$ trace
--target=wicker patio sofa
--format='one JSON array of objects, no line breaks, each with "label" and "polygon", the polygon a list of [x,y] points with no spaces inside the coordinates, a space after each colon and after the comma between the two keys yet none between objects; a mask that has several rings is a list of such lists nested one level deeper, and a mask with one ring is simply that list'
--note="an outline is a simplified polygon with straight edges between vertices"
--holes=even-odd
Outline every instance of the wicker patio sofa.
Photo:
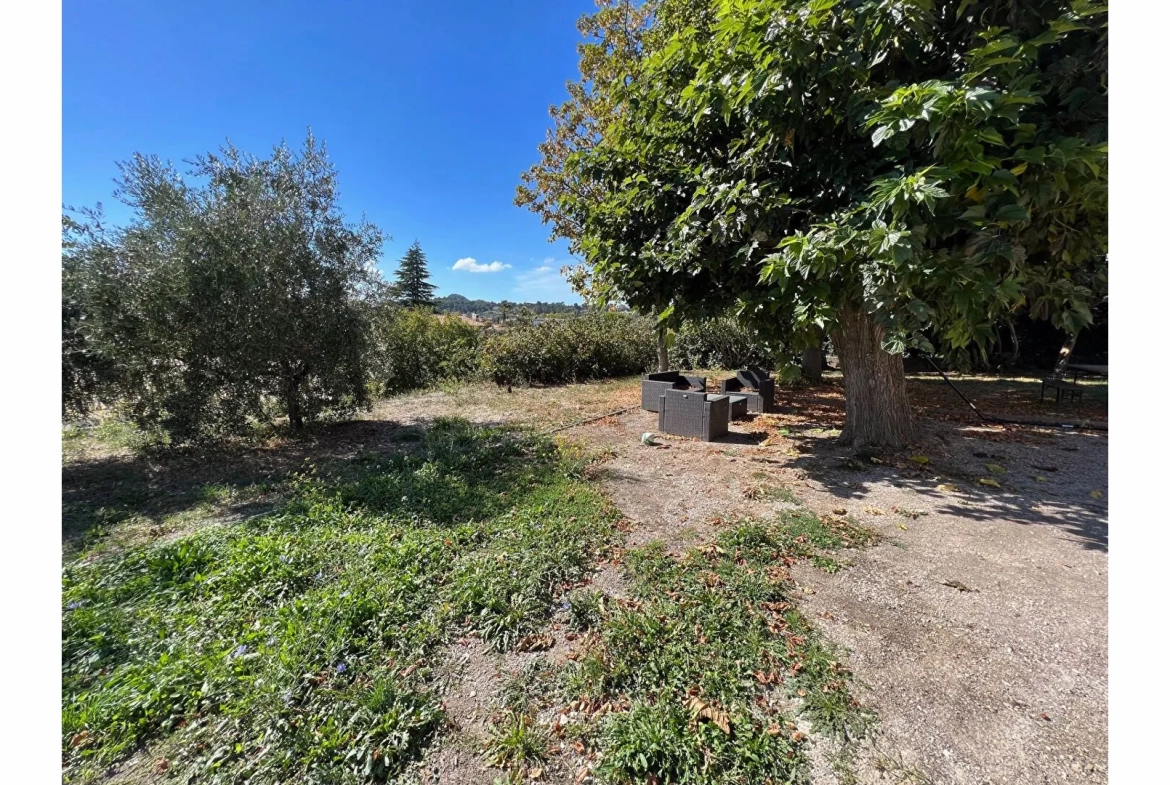
[{"label": "wicker patio sofa", "polygon": [[728,394],[743,395],[747,397],[747,409],[752,412],[759,413],[765,413],[774,411],[775,382],[769,375],[767,371],[759,369],[745,369],[737,372],[736,377],[720,381],[720,394]]},{"label": "wicker patio sofa", "polygon": [[668,389],[659,397],[658,418],[658,428],[660,432],[712,441],[727,434],[730,415],[730,397],[725,395],[709,395],[702,392]]},{"label": "wicker patio sofa", "polygon": [[659,412],[659,400],[664,391],[678,389],[701,393],[705,392],[707,378],[703,377],[683,375],[677,371],[668,371],[644,374],[641,389],[641,406],[645,411]]}]

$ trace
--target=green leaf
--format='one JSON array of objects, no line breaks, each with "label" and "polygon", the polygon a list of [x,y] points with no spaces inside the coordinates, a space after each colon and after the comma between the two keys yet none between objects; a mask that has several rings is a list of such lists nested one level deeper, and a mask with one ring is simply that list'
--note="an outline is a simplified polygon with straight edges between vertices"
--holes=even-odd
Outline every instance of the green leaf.
[{"label": "green leaf", "polygon": [[1019,204],[1012,203],[1003,205],[997,208],[995,218],[998,221],[1011,222],[1019,222],[1027,220],[1029,216],[1028,212]]}]

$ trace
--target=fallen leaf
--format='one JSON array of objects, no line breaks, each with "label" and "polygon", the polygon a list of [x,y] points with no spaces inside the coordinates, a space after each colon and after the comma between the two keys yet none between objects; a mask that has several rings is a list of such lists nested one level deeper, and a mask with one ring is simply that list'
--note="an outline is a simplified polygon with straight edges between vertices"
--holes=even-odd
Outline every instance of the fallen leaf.
[{"label": "fallen leaf", "polygon": [[555,639],[553,635],[549,634],[533,634],[520,639],[517,643],[516,647],[517,651],[524,652],[528,652],[541,651],[549,649],[555,644]]},{"label": "fallen leaf", "polygon": [[847,511],[844,507],[833,508],[833,513],[837,515],[845,515]]},{"label": "fallen leaf", "polygon": [[907,531],[908,527],[904,524],[902,523],[898,523],[898,527],[900,530]]},{"label": "fallen leaf", "polygon": [[1043,475],[1036,475],[1034,478],[1036,482],[1042,483],[1046,483],[1047,482],[1047,478]]},{"label": "fallen leaf", "polygon": [[1051,719],[1047,713],[1043,712],[1039,714],[1039,719],[1041,719],[1047,721],[1051,721]]},{"label": "fallen leaf", "polygon": [[956,580],[951,580],[941,583],[941,585],[956,589],[961,592],[970,592],[975,591]]},{"label": "fallen leaf", "polygon": [[997,488],[1001,487],[999,483],[996,480],[988,478],[980,478],[977,482],[981,485]]},{"label": "fallen leaf", "polygon": [[783,730],[776,724],[774,723],[769,725],[765,732],[767,736],[768,735],[772,736],[779,735]]},{"label": "fallen leaf", "polygon": [[730,734],[730,719],[727,713],[707,703],[696,696],[689,699],[687,705],[695,719],[706,719],[710,721],[726,734]]},{"label": "fallen leaf", "polygon": [[535,780],[539,779],[543,773],[543,769],[539,767],[535,767],[530,769],[528,773],[530,779]]},{"label": "fallen leaf", "polygon": [[155,773],[161,774],[167,771],[169,767],[169,761],[164,758],[157,760],[154,767]]},{"label": "fallen leaf", "polygon": [[990,473],[995,474],[1006,474],[1007,472],[1006,468],[1001,465],[993,463],[986,464],[986,468]]},{"label": "fallen leaf", "polygon": [[799,731],[796,731],[791,734],[791,738],[793,742],[799,743],[803,741],[806,735]]},{"label": "fallen leaf", "polygon": [[1104,493],[1100,489],[1095,489],[1090,492],[1090,496],[1095,499],[1099,499],[1103,497]]},{"label": "fallen leaf", "polygon": [[866,507],[864,511],[868,514],[876,516],[880,516],[886,514],[882,510],[872,507]]},{"label": "fallen leaf", "polygon": [[912,461],[921,465],[928,464],[930,461],[929,457],[922,455],[915,455],[913,456],[909,456],[908,460]]},{"label": "fallen leaf", "polygon": [[959,488],[952,484],[944,483],[936,486],[936,490],[947,492],[958,492]]}]

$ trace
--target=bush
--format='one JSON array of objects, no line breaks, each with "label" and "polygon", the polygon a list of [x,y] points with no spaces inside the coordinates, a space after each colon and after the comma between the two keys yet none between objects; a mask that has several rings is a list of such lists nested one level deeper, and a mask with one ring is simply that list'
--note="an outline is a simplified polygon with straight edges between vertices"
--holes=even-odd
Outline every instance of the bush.
[{"label": "bush", "polygon": [[445,380],[466,380],[479,377],[479,354],[482,330],[453,316],[437,316],[424,310],[384,306],[375,314],[373,327],[374,337],[373,379],[376,393],[394,394],[431,386]]},{"label": "bush", "polygon": [[769,345],[756,334],[731,316],[699,322],[687,322],[676,334],[671,353],[672,366],[684,369],[737,369],[749,367],[758,367],[770,370],[791,363],[791,358]]},{"label": "bush", "polygon": [[336,175],[322,147],[309,136],[299,152],[280,145],[264,160],[227,148],[194,159],[186,173],[155,157],[139,155],[122,165],[117,194],[132,213],[125,228],[106,227],[98,210],[63,221],[62,274],[63,315],[62,356],[66,409],[82,414],[95,403],[121,403],[128,417],[143,430],[165,432],[173,444],[246,434],[256,425],[286,415],[294,431],[316,419],[349,415],[366,404],[367,327],[360,308],[376,279],[372,274],[383,234],[369,222],[347,223],[336,198]]},{"label": "bush", "polygon": [[499,385],[557,384],[631,375],[643,372],[655,365],[656,347],[652,319],[629,314],[591,312],[575,318],[554,318],[535,324],[527,323],[511,326],[507,331],[491,336],[484,346],[483,367],[488,376]]}]

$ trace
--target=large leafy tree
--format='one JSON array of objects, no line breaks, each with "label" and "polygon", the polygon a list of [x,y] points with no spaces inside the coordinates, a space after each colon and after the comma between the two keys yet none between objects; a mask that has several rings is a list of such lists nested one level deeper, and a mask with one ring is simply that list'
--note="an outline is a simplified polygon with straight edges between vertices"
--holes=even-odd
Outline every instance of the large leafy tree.
[{"label": "large leafy tree", "polygon": [[557,205],[579,225],[580,245],[593,271],[636,307],[660,307],[660,284],[672,280],[672,306],[715,310],[734,305],[751,321],[785,323],[793,334],[809,337],[827,329],[842,361],[848,413],[842,441],[855,446],[902,446],[915,437],[901,366],[902,350],[933,335],[943,349],[985,345],[997,320],[1023,308],[1072,332],[1090,321],[1089,303],[1103,291],[1106,247],[1106,28],[1104,6],[1078,0],[976,0],[893,2],[886,0],[732,0],[719,4],[711,31],[682,29],[645,59],[612,92],[617,106],[596,144],[567,156],[565,170],[592,190],[561,195]]},{"label": "large leafy tree", "polygon": [[393,286],[396,302],[405,307],[432,310],[436,307],[435,291],[437,287],[429,282],[430,275],[425,255],[416,239],[400,261]]},{"label": "large leafy tree", "polygon": [[186,176],[158,158],[138,155],[122,166],[117,196],[134,211],[125,228],[110,228],[93,219],[67,221],[63,264],[70,303],[85,316],[66,327],[67,345],[84,347],[87,357],[111,372],[102,396],[118,400],[141,425],[165,429],[176,442],[237,432],[256,422],[286,414],[294,430],[323,413],[345,413],[366,403],[364,356],[369,335],[361,300],[379,285],[376,264],[383,234],[370,223],[347,224],[337,204],[336,176],[323,148],[309,135],[299,152],[280,144],[268,158],[256,158],[229,147],[194,159]]},{"label": "large leafy tree", "polygon": [[[550,229],[550,240],[567,239],[572,253],[580,253],[583,227],[578,212],[562,209],[563,201],[571,199],[600,203],[606,196],[600,184],[579,176],[565,164],[572,154],[588,151],[601,140],[601,131],[616,115],[624,95],[616,89],[647,55],[657,50],[679,29],[706,30],[713,15],[711,0],[646,0],[637,4],[628,0],[596,0],[597,12],[581,16],[577,27],[584,39],[578,46],[580,79],[566,83],[569,99],[549,109],[552,125],[538,149],[541,159],[522,174],[514,203],[534,211]],[[594,266],[578,265],[563,270],[574,289],[588,301],[603,305],[615,297],[615,291]],[[662,278],[652,289],[653,297],[643,297],[640,304],[646,313],[659,314],[668,306],[675,281]],[[667,370],[666,327],[670,320],[664,319],[658,330],[659,370]]]}]

